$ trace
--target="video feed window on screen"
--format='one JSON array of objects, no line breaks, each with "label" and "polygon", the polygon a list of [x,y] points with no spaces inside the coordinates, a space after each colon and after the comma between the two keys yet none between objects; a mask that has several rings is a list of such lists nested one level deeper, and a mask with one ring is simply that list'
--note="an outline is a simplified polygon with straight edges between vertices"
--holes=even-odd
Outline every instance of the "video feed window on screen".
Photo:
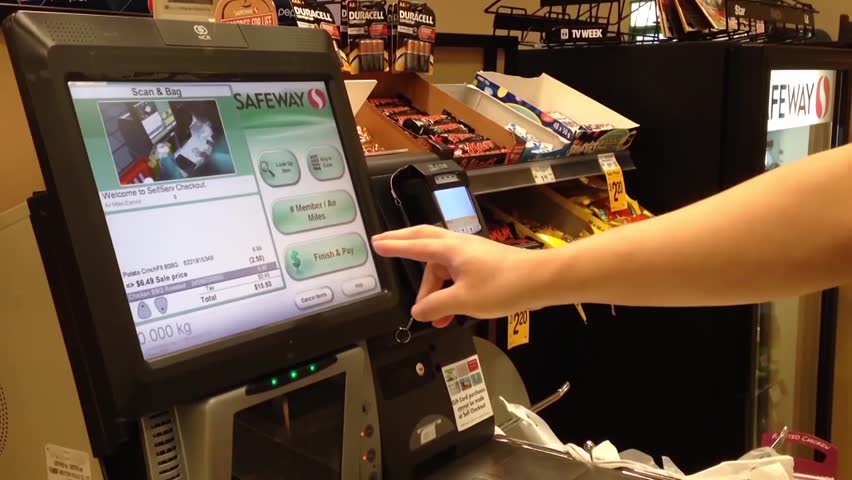
[{"label": "video feed window on screen", "polygon": [[221,117],[215,100],[180,100],[176,101],[111,102],[103,101],[98,103],[118,176],[122,185],[234,174],[235,168],[225,136]]},{"label": "video feed window on screen", "polygon": [[465,187],[454,187],[446,189],[436,190],[434,194],[448,229],[456,232],[474,234],[480,232],[482,228],[470,195],[469,190]]},{"label": "video feed window on screen", "polygon": [[148,361],[248,331],[356,301],[379,292],[381,288],[325,85],[321,82],[254,83],[151,83],[71,82],[69,86],[109,230],[143,355]]}]

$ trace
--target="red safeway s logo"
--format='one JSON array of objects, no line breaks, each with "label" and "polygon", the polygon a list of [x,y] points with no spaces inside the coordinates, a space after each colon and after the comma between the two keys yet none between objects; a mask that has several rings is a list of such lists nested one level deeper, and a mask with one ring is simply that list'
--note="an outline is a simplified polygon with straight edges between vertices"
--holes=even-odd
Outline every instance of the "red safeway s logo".
[{"label": "red safeway s logo", "polygon": [[829,113],[831,104],[831,80],[826,76],[821,76],[817,84],[816,101],[816,114],[819,119],[823,119]]},{"label": "red safeway s logo", "polygon": [[316,109],[322,109],[326,107],[328,103],[327,98],[325,94],[322,90],[318,89],[310,89],[308,92],[309,101],[312,107]]}]

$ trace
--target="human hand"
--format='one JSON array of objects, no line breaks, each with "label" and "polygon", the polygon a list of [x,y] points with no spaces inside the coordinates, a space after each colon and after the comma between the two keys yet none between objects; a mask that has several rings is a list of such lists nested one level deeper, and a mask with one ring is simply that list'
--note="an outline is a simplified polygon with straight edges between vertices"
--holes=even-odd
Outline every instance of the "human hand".
[{"label": "human hand", "polygon": [[[411,314],[415,320],[432,323],[439,328],[447,326],[456,314],[481,319],[495,318],[535,307],[528,303],[535,288],[530,281],[528,273],[539,253],[505,245],[474,235],[457,233],[433,226],[424,225],[385,233],[373,237],[373,247],[378,254],[387,257],[402,258],[426,263],[424,275]],[[447,280],[452,280],[453,284],[446,288],[442,288]]]}]

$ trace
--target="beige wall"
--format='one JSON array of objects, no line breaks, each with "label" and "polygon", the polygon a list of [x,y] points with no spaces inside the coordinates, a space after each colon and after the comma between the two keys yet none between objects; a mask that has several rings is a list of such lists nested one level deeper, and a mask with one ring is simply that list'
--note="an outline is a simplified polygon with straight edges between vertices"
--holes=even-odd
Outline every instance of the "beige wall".
[{"label": "beige wall", "polygon": [[845,14],[852,15],[852,1],[848,0],[808,0],[816,9],[819,12],[816,17],[816,22],[817,28],[827,31],[835,41],[837,39],[840,15]]},{"label": "beige wall", "polygon": [[16,81],[9,62],[5,41],[0,34],[0,102],[3,118],[0,130],[0,144],[4,146],[4,157],[0,164],[0,213],[26,199],[32,192],[44,188],[40,171],[38,167],[33,145],[21,102]]},{"label": "beige wall", "polygon": [[[435,12],[439,32],[468,33],[491,33],[493,16],[482,12],[494,0],[426,0]],[[526,8],[531,12],[538,8],[539,0],[504,0],[503,4]]]}]

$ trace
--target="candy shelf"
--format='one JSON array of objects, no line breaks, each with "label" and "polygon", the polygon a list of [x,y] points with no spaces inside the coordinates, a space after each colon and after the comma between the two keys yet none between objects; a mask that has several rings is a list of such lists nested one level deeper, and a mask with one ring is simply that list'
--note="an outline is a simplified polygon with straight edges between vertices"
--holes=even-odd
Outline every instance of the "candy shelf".
[{"label": "candy shelf", "polygon": [[[598,161],[599,155],[573,156],[540,161],[467,170],[471,190],[475,195],[505,191],[543,184],[547,184],[603,174]],[[390,175],[397,169],[410,163],[423,163],[439,160],[436,155],[426,152],[416,152],[369,156],[367,160],[372,175]],[[628,150],[614,154],[624,172],[637,169]],[[533,170],[549,166],[553,174],[553,180],[542,183],[537,182],[533,175]]]},{"label": "candy shelf", "polygon": [[[547,183],[552,183],[602,174],[598,161],[599,155],[591,155],[575,156],[525,163],[477,169],[467,171],[470,182],[471,190],[475,195],[504,191]],[[632,170],[636,168],[628,150],[614,154],[623,170]],[[533,174],[533,169],[545,169],[549,166],[552,172],[552,178],[544,181],[537,181]]]}]

